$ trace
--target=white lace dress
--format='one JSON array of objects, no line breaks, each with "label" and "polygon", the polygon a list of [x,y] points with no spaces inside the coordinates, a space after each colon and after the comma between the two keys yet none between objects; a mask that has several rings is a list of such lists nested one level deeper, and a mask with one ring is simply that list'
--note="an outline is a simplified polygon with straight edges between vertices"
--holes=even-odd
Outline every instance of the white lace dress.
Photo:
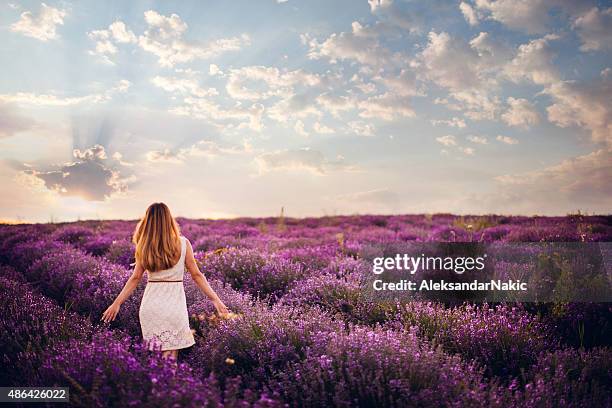
[{"label": "white lace dress", "polygon": [[181,255],[177,264],[170,268],[162,271],[152,272],[147,271],[148,280],[140,306],[139,315],[143,338],[150,350],[172,350],[186,348],[195,344],[194,338],[189,326],[189,322],[183,280],[185,270],[186,238],[181,236]]}]

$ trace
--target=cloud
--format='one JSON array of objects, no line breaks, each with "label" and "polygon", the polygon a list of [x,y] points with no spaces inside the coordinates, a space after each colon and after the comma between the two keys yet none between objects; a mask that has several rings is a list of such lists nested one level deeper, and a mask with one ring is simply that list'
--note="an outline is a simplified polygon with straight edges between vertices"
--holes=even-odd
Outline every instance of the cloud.
[{"label": "cloud", "polygon": [[295,124],[294,129],[297,134],[304,137],[308,137],[309,135],[307,131],[305,129],[304,124],[301,120],[297,120]]},{"label": "cloud", "polygon": [[[476,150],[472,147],[467,147],[459,145],[457,138],[453,135],[445,135],[436,138],[435,140],[439,143],[448,148],[453,148],[466,155],[474,155]],[[487,142],[486,138],[483,138],[475,136],[470,136],[466,138],[473,143],[486,144]],[[443,149],[440,153],[447,154],[451,153],[447,149]]]},{"label": "cloud", "polygon": [[[355,73],[350,80],[351,85],[354,87],[353,89],[360,92],[364,94],[371,94],[377,91],[377,87],[374,83],[365,81],[362,77]],[[387,78],[383,78],[379,76],[375,79],[383,81]],[[406,87],[403,84],[399,87]]]},{"label": "cloud", "polygon": [[524,30],[530,33],[540,33],[546,30],[546,25],[548,21],[548,5],[546,1],[542,0],[499,0],[495,1],[483,0],[477,0],[476,5],[477,9],[486,14],[487,18],[498,21],[510,28]]},{"label": "cloud", "polygon": [[120,43],[132,43],[136,42],[136,37],[134,33],[130,30],[127,27],[122,21],[116,21],[109,25],[109,30],[114,40]]},{"label": "cloud", "polygon": [[327,111],[331,113],[335,117],[339,117],[341,112],[344,112],[355,109],[357,105],[356,99],[343,95],[337,95],[330,93],[324,93],[316,97],[316,102]]},{"label": "cloud", "polygon": [[589,7],[590,1],[552,0],[475,0],[475,10],[484,18],[497,21],[512,29],[525,32],[529,34],[540,34],[549,30],[551,25],[551,17],[554,15],[565,18],[578,14]]},{"label": "cloud", "polygon": [[477,64],[478,57],[477,53],[464,42],[458,39],[451,37],[448,33],[444,32],[437,33],[432,31],[428,35],[428,43],[418,57],[426,70],[425,74],[427,78],[440,86],[453,90],[461,90],[476,87],[480,85],[479,76],[479,72]]},{"label": "cloud", "polygon": [[392,120],[399,117],[414,117],[415,113],[410,104],[408,98],[388,92],[383,94],[369,97],[365,100],[358,102],[359,116],[365,118],[377,118],[385,120]]},{"label": "cloud", "polygon": [[545,36],[531,41],[518,47],[518,52],[511,62],[505,68],[505,73],[512,81],[517,82],[524,80],[529,80],[536,84],[545,85],[555,82],[559,80],[559,73],[553,63],[556,54],[550,46],[550,42],[561,38],[555,34],[549,34]]},{"label": "cloud", "polygon": [[64,97],[53,94],[39,94],[24,92],[20,92],[12,94],[0,94],[0,101],[25,105],[50,106],[71,106],[81,104],[94,103],[102,103],[108,101],[117,93],[121,93],[126,92],[131,85],[130,81],[124,80],[120,80],[115,86],[102,93],[91,94],[82,96],[72,97]]},{"label": "cloud", "polygon": [[204,119],[216,124],[227,121],[237,121],[239,129],[246,128],[259,132],[263,129],[262,118],[264,110],[264,106],[260,104],[253,104],[248,107],[237,105],[227,108],[221,106],[206,98],[193,97],[189,96],[184,98],[182,106],[172,108],[168,111],[173,114],[192,117],[198,119]]},{"label": "cloud", "polygon": [[[605,209],[612,208],[612,151],[608,149],[601,149],[588,154],[567,159],[558,164],[539,170],[518,174],[500,176],[495,179],[507,193],[514,193],[521,200],[537,200],[541,209],[548,208],[547,203],[560,203],[564,208],[573,210],[594,207]],[[538,208],[535,204],[532,208]]]},{"label": "cloud", "polygon": [[443,100],[444,104],[463,111],[467,117],[473,120],[494,119],[499,109],[499,99],[491,94],[497,87],[496,73],[500,68],[504,55],[500,46],[482,33],[469,43],[460,39],[451,37],[447,32],[438,33],[431,31],[428,36],[429,41],[423,50],[417,57],[417,62],[421,70],[421,74],[424,78],[449,91],[449,97],[455,100],[452,105],[447,99]]},{"label": "cloud", "polygon": [[312,116],[321,117],[323,113],[315,106],[316,98],[315,94],[308,92],[294,93],[288,97],[281,100],[270,107],[267,111],[269,117],[274,120],[281,123],[286,123],[293,120],[302,119]]},{"label": "cloud", "polygon": [[99,55],[106,62],[112,65],[114,64],[110,59],[110,55],[116,54],[118,50],[115,44],[118,43],[136,43],[137,41],[136,35],[130,30],[127,27],[124,22],[118,20],[109,25],[108,29],[102,30],[94,30],[87,33],[88,37],[95,42],[95,49],[89,51],[89,55]]},{"label": "cloud", "polygon": [[444,135],[446,136],[441,136],[436,138],[436,141],[441,144],[448,147],[457,145],[457,142],[455,136],[451,135]]},{"label": "cloud", "polygon": [[417,77],[414,70],[402,69],[398,75],[389,74],[383,75],[377,75],[372,78],[375,81],[384,85],[388,91],[395,95],[407,97],[414,96],[424,96],[425,94],[424,90],[417,84]]},{"label": "cloud", "polygon": [[356,21],[352,23],[352,31],[348,32],[334,33],[323,42],[319,42],[307,35],[302,35],[302,42],[309,46],[308,57],[311,59],[327,59],[332,63],[337,63],[338,61],[351,60],[370,66],[383,66],[391,64],[392,54],[387,48],[382,46],[378,40],[379,33],[376,29],[369,26],[365,26]]},{"label": "cloud", "polygon": [[495,74],[497,69],[503,65],[512,55],[512,48],[505,42],[487,32],[480,32],[476,37],[472,38],[469,42],[470,47],[476,52],[479,58],[479,68],[484,72],[491,71]]},{"label": "cloud", "polygon": [[190,94],[199,97],[214,96],[218,95],[218,91],[214,88],[202,89],[196,80],[189,78],[168,77],[156,76],[150,80],[152,84],[168,92],[175,92],[183,94]]},{"label": "cloud", "polygon": [[476,144],[480,144],[485,145],[483,144],[488,144],[488,140],[486,137],[480,136],[471,135],[467,137],[467,140],[471,142]]},{"label": "cloud", "polygon": [[188,147],[175,150],[166,149],[160,150],[155,150],[147,152],[145,156],[147,161],[157,163],[168,163],[179,164],[184,163],[189,157],[206,157],[210,158],[230,155],[249,154],[254,152],[249,142],[245,140],[241,146],[222,146],[213,141],[207,140],[201,140]]},{"label": "cloud", "polygon": [[469,24],[469,25],[474,26],[478,24],[479,20],[477,13],[471,5],[465,2],[461,2],[459,6],[460,9],[465,19]]},{"label": "cloud", "polygon": [[158,61],[161,66],[168,67],[198,59],[204,59],[213,57],[229,51],[238,51],[243,47],[250,44],[250,38],[245,34],[239,37],[217,39],[205,44],[188,41],[182,38],[189,26],[176,14],[165,16],[153,10],[148,10],[144,14],[148,27],[143,34],[138,37],[138,44],[144,50],[153,54],[158,57]]},{"label": "cloud", "polygon": [[381,19],[390,24],[401,28],[410,32],[419,32],[422,24],[421,18],[417,14],[404,9],[399,6],[398,3],[392,0],[368,0],[372,14],[377,16]]},{"label": "cloud", "polygon": [[9,137],[20,132],[33,128],[36,124],[34,120],[21,115],[14,105],[0,101],[0,138]]},{"label": "cloud", "polygon": [[24,174],[30,175],[42,181],[47,189],[66,196],[77,196],[90,201],[102,201],[109,198],[115,194],[127,191],[129,185],[135,181],[135,177],[121,177],[121,166],[117,161],[116,156],[109,158],[103,146],[96,145],[86,150],[74,149],[73,154],[75,161],[58,166],[48,170],[24,170]]},{"label": "cloud", "polygon": [[313,129],[316,133],[321,134],[331,134],[335,133],[334,129],[324,125],[319,122],[315,122],[313,125]]},{"label": "cloud", "polygon": [[457,117],[452,117],[451,119],[447,120],[435,120],[435,119],[430,121],[432,125],[436,126],[440,126],[442,125],[452,127],[463,128],[467,127],[464,119]]},{"label": "cloud", "polygon": [[223,75],[223,73],[219,67],[215,64],[209,64],[209,73],[211,76],[222,75]]},{"label": "cloud", "polygon": [[58,38],[56,27],[64,24],[64,18],[67,14],[66,11],[49,6],[41,2],[41,8],[38,14],[34,15],[30,10],[22,13],[19,20],[10,26],[11,31],[16,32],[35,39],[46,42],[46,41]]},{"label": "cloud", "polygon": [[150,151],[146,153],[146,158],[149,162],[162,163],[183,163],[184,157],[178,152],[173,152],[169,149]]},{"label": "cloud", "polygon": [[352,121],[347,124],[348,128],[348,132],[356,134],[360,136],[374,136],[375,132],[374,126],[368,123],[361,121]]},{"label": "cloud", "polygon": [[496,135],[496,140],[502,143],[510,145],[514,145],[519,143],[519,141],[518,140],[511,137],[502,135],[498,135],[497,137]]},{"label": "cloud", "polygon": [[236,37],[216,39],[206,43],[188,41],[183,38],[188,26],[176,13],[169,16],[164,16],[153,10],[149,10],[143,13],[147,27],[143,34],[138,36],[121,21],[114,21],[107,29],[90,31],[87,36],[96,42],[95,49],[88,52],[92,55],[99,55],[106,63],[115,64],[111,61],[110,56],[117,53],[117,44],[136,44],[142,49],[156,56],[160,65],[164,67],[172,67],[177,64],[189,62],[196,59],[204,59],[214,57],[230,51],[237,51],[250,44],[250,38],[246,34]]},{"label": "cloud", "polygon": [[553,99],[554,103],[547,108],[548,120],[561,127],[580,126],[590,131],[594,142],[605,142],[612,146],[612,106],[610,102],[610,95],[612,95],[612,78],[603,70],[601,78],[588,82],[561,81],[551,85],[543,91]]},{"label": "cloud", "polygon": [[518,127],[526,129],[538,123],[540,118],[539,114],[534,107],[527,99],[510,97],[506,100],[509,106],[508,110],[501,115],[501,119],[507,124],[511,126]]},{"label": "cloud", "polygon": [[596,6],[584,14],[580,16],[574,21],[573,26],[582,42],[579,50],[586,51],[595,51],[605,49],[610,49],[612,46],[612,7],[600,10]]},{"label": "cloud", "polygon": [[227,83],[226,89],[230,97],[240,100],[258,100],[267,99],[274,96],[289,97],[294,93],[294,87],[298,85],[309,87],[315,86],[321,84],[321,78],[315,74],[308,73],[302,70],[288,71],[282,71],[275,67],[255,66],[248,66],[237,69],[231,69]]},{"label": "cloud", "polygon": [[345,164],[343,157],[339,156],[334,160],[327,159],[322,152],[305,147],[307,148],[280,150],[262,154],[256,157],[255,161],[259,170],[259,174],[263,174],[268,172],[282,170],[298,170],[307,171],[316,175],[325,175],[331,171],[336,170],[345,170],[351,168]]}]

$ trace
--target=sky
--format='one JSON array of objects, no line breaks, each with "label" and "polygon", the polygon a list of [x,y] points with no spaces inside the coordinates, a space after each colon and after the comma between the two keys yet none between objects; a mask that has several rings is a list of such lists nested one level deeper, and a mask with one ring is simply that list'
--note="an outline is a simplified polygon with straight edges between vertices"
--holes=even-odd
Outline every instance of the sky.
[{"label": "sky", "polygon": [[612,204],[612,2],[555,0],[392,1],[388,0],[282,1],[51,1],[0,1],[0,220],[42,222],[84,219],[133,219],[141,216],[150,202],[165,201],[177,216],[201,218],[278,215],[282,209],[291,217],[373,213],[380,214],[419,213],[562,215],[578,211],[609,215]]}]

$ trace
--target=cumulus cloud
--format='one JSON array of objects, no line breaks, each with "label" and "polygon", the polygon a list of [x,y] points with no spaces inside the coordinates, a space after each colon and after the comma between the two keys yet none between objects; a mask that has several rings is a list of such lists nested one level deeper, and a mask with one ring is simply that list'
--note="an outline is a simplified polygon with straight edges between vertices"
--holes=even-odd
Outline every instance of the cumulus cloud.
[{"label": "cumulus cloud", "polygon": [[340,113],[348,111],[356,108],[357,104],[355,99],[345,95],[338,95],[326,92],[320,95],[316,98],[316,102],[327,111],[331,113],[335,117],[339,117]]},{"label": "cumulus cloud", "polygon": [[338,156],[334,159],[329,159],[320,151],[307,148],[280,150],[262,154],[256,157],[255,161],[259,170],[259,174],[263,174],[271,171],[286,170],[291,170],[306,171],[316,175],[325,175],[334,170],[346,170],[350,168],[345,162],[343,156]]},{"label": "cumulus cloud", "polygon": [[250,106],[237,105],[232,107],[223,107],[207,98],[199,98],[190,96],[184,98],[183,105],[170,109],[169,112],[173,114],[192,117],[198,119],[204,119],[214,123],[224,122],[229,121],[234,122],[238,122],[238,129],[248,128],[255,131],[260,132],[263,128],[262,118],[264,110],[264,106],[260,104],[253,104]]},{"label": "cumulus cloud", "polygon": [[476,52],[479,58],[479,67],[483,73],[496,73],[497,69],[501,67],[504,63],[512,57],[512,48],[504,41],[499,38],[494,36],[487,32],[480,32],[476,37],[472,38],[469,42],[470,47]]},{"label": "cumulus cloud", "polygon": [[502,120],[507,124],[511,126],[520,127],[526,129],[538,123],[539,121],[539,114],[533,105],[527,99],[510,97],[506,100],[509,106],[508,110],[501,115]]},{"label": "cumulus cloud", "polygon": [[436,141],[441,144],[448,147],[457,145],[456,137],[452,135],[444,135],[446,136],[441,136],[436,138]]},{"label": "cumulus cloud", "polygon": [[501,48],[486,35],[481,34],[470,43],[460,39],[451,37],[447,32],[438,33],[431,31],[428,36],[429,40],[426,46],[417,58],[423,77],[448,90],[453,103],[447,99],[440,100],[440,102],[452,108],[463,111],[467,117],[473,120],[494,119],[499,109],[499,101],[497,97],[491,94],[497,87],[496,73],[500,68],[501,60]]},{"label": "cumulus cloud", "polygon": [[508,136],[502,135],[497,135],[496,138],[496,140],[502,143],[510,145],[514,145],[519,143],[519,141],[518,140]]},{"label": "cumulus cloud", "polygon": [[467,137],[467,140],[473,143],[478,144],[488,144],[488,140],[486,137],[482,136],[479,136],[471,135]]},{"label": "cumulus cloud", "polygon": [[90,55],[100,55],[106,63],[114,64],[109,57],[117,52],[117,44],[136,44],[143,50],[156,56],[160,65],[164,67],[172,67],[177,64],[189,62],[198,59],[205,59],[217,56],[228,51],[237,51],[250,44],[250,38],[246,34],[236,37],[215,39],[206,43],[189,41],[184,38],[188,26],[176,13],[169,16],[163,15],[154,10],[149,10],[143,13],[147,27],[143,34],[138,36],[121,21],[115,21],[106,29],[92,31],[88,33],[89,38],[96,42],[95,49],[90,51]]},{"label": "cumulus cloud", "polygon": [[387,90],[395,95],[407,97],[414,96],[421,96],[426,95],[424,91],[417,83],[417,79],[416,72],[412,69],[402,69],[398,75],[389,74],[383,75],[378,75],[372,78],[375,81],[385,86]]},{"label": "cumulus cloud", "polygon": [[582,42],[580,49],[583,51],[596,51],[602,49],[610,49],[612,46],[612,7],[605,9],[601,9],[594,7],[584,14],[580,16],[574,21],[573,26]]},{"label": "cumulus cloud", "polygon": [[153,10],[148,10],[144,14],[148,27],[143,34],[138,37],[138,44],[144,50],[157,56],[160,66],[171,67],[178,63],[183,63],[198,59],[210,58],[229,51],[236,51],[250,44],[250,38],[245,34],[239,37],[217,39],[205,44],[187,41],[183,38],[188,26],[176,13],[169,16],[164,16]]},{"label": "cumulus cloud", "polygon": [[371,12],[384,21],[390,24],[401,28],[410,32],[418,32],[422,24],[421,18],[415,13],[400,7],[396,1],[392,0],[368,0]]},{"label": "cumulus cloud", "polygon": [[[446,147],[440,151],[444,155],[450,154],[449,148],[454,149],[454,150],[470,156],[474,155],[476,151],[473,147],[460,145],[457,139],[454,135],[446,135],[435,138],[435,140],[442,145]],[[485,144],[487,143],[486,138],[482,138],[475,136],[471,136],[466,139],[474,143]]]},{"label": "cumulus cloud", "polygon": [[199,97],[214,96],[218,95],[218,91],[214,88],[203,89],[195,79],[189,78],[155,76],[151,81],[152,84],[166,91],[193,95]]},{"label": "cumulus cloud", "polygon": [[249,142],[245,140],[242,145],[224,146],[220,145],[216,142],[208,140],[201,140],[188,147],[172,150],[167,148],[160,150],[155,150],[147,152],[145,156],[147,161],[157,163],[166,163],[181,164],[191,157],[206,157],[210,158],[231,155],[249,154],[253,153],[253,149]]},{"label": "cumulus cloud", "polygon": [[462,13],[465,19],[469,24],[469,25],[473,26],[477,25],[479,21],[479,17],[474,9],[470,4],[465,2],[461,2],[459,6],[460,10]]},{"label": "cumulus cloud", "polygon": [[331,134],[335,133],[334,129],[318,122],[313,123],[313,129],[316,133],[321,134]]},{"label": "cumulus cloud", "polygon": [[116,94],[126,92],[131,85],[129,81],[125,80],[121,80],[104,92],[80,96],[68,97],[60,96],[53,94],[40,94],[25,92],[19,92],[11,94],[0,94],[0,102],[15,103],[21,105],[56,106],[64,107],[65,106],[71,106],[80,104],[97,103],[102,103],[108,101]]},{"label": "cumulus cloud", "polygon": [[505,68],[505,72],[509,78],[515,82],[519,82],[523,80],[529,80],[536,84],[546,85],[560,80],[558,71],[553,62],[556,54],[551,47],[549,42],[557,40],[561,37],[555,34],[549,34],[545,36],[531,41],[518,47],[518,52],[511,62]]},{"label": "cumulus cloud", "polygon": [[67,14],[65,10],[61,10],[47,5],[41,2],[41,7],[38,14],[34,14],[30,11],[26,11],[22,13],[19,20],[10,26],[11,31],[19,33],[24,35],[45,42],[54,39],[58,37],[56,30],[57,26],[64,24],[64,19]]},{"label": "cumulus cloud", "polygon": [[358,22],[352,22],[352,32],[334,33],[322,42],[319,42],[315,39],[307,35],[302,35],[302,41],[309,46],[309,50],[308,55],[310,59],[326,59],[333,63],[345,60],[352,60],[370,66],[379,66],[390,65],[392,58],[392,54],[388,49],[381,45],[378,39],[379,33],[376,29],[369,26],[365,26]]},{"label": "cumulus cloud", "polygon": [[551,25],[553,15],[557,15],[565,18],[578,14],[588,8],[590,1],[552,0],[475,0],[474,4],[476,12],[484,18],[496,21],[512,29],[526,32],[530,34],[540,34],[548,31]]},{"label": "cumulus cloud", "polygon": [[464,128],[466,127],[466,123],[464,119],[457,117],[452,117],[451,119],[445,120],[435,120],[435,119],[430,121],[432,125],[437,126],[447,126],[451,127]]},{"label": "cumulus cloud", "polygon": [[352,121],[347,124],[349,134],[350,132],[360,136],[365,136],[369,137],[375,135],[375,129],[373,125],[362,121]]},{"label": "cumulus cloud", "polygon": [[385,120],[392,120],[399,117],[412,117],[416,115],[410,104],[409,99],[389,92],[383,94],[369,97],[362,101],[358,102],[359,116],[365,118],[377,118]]},{"label": "cumulus cloud", "polygon": [[479,76],[479,71],[476,62],[478,58],[474,50],[470,48],[468,44],[456,38],[451,37],[448,33],[444,32],[437,33],[432,31],[428,35],[428,42],[425,48],[420,55],[420,59],[426,70],[426,77],[440,86],[454,90],[461,90],[467,87],[476,87],[480,85]]},{"label": "cumulus cloud", "polygon": [[309,87],[315,86],[321,84],[321,79],[319,75],[308,73],[302,70],[286,71],[282,71],[275,67],[255,66],[248,66],[237,69],[231,69],[226,87],[228,93],[232,98],[240,100],[261,100],[276,96],[288,97],[294,93],[294,87],[298,85]]},{"label": "cumulus cloud", "polygon": [[600,78],[590,82],[561,81],[553,84],[547,88],[543,92],[549,95],[553,98],[554,103],[547,108],[548,118],[551,122],[561,127],[580,126],[590,131],[592,139],[596,142],[603,142],[612,145],[612,106],[611,102],[612,88],[612,79],[604,70]]},{"label": "cumulus cloud", "polygon": [[179,152],[174,152],[166,148],[167,149],[150,151],[146,153],[146,157],[147,161],[151,162],[160,163],[183,163],[184,157],[179,150]]},{"label": "cumulus cloud", "polygon": [[115,194],[127,191],[129,185],[135,181],[134,176],[126,177],[122,176],[122,167],[115,156],[109,158],[103,146],[96,145],[84,150],[74,149],[73,154],[75,161],[44,170],[29,169],[24,171],[25,174],[32,176],[42,181],[47,189],[66,196],[78,196],[90,201],[102,201],[109,198]]},{"label": "cumulus cloud", "polygon": [[115,44],[118,43],[136,43],[137,41],[136,35],[130,30],[127,27],[124,22],[118,20],[109,25],[108,29],[100,30],[94,30],[87,33],[88,37],[95,42],[95,49],[89,51],[89,55],[98,55],[106,62],[110,64],[114,64],[110,59],[111,55],[116,54],[118,50]]},{"label": "cumulus cloud", "polygon": [[223,71],[215,64],[210,64],[209,67],[209,75],[214,76],[219,75],[223,75]]},{"label": "cumulus cloud", "polygon": [[322,116],[322,112],[316,107],[316,94],[308,92],[293,93],[288,97],[280,100],[269,108],[267,111],[269,117],[277,122],[284,123],[295,120],[302,119],[313,116],[318,118]]},{"label": "cumulus cloud", "polygon": [[294,129],[295,131],[298,135],[306,137],[310,135],[308,133],[305,129],[304,123],[300,120],[299,120],[295,122]]}]

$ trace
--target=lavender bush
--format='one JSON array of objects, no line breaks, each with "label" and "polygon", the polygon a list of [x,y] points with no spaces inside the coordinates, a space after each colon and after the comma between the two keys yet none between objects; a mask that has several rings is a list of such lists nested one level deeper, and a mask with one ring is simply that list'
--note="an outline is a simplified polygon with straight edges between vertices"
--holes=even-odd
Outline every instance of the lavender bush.
[{"label": "lavender bush", "polygon": [[226,220],[179,220],[182,231],[192,242],[198,264],[216,291],[237,317],[226,321],[216,316],[212,305],[186,273],[184,285],[196,345],[181,352],[177,367],[141,347],[138,309],[144,282],[122,307],[117,320],[109,326],[99,324],[100,314],[117,295],[130,273],[134,249],[130,239],[135,221],[84,221],[79,223],[0,226],[0,378],[3,385],[68,385],[74,406],[262,406],[471,406],[583,407],[612,405],[610,394],[612,310],[608,304],[571,303],[562,297],[569,290],[581,289],[567,284],[573,264],[550,256],[541,258],[542,265],[527,265],[522,257],[529,248],[505,246],[495,272],[501,277],[534,276],[541,270],[552,271],[560,300],[544,304],[461,304],[453,306],[437,302],[376,300],[366,295],[364,279],[370,272],[360,255],[374,248],[399,248],[407,242],[612,242],[612,218],[577,214],[566,217],[457,217],[449,215],[336,216],[298,220],[286,217]]}]

